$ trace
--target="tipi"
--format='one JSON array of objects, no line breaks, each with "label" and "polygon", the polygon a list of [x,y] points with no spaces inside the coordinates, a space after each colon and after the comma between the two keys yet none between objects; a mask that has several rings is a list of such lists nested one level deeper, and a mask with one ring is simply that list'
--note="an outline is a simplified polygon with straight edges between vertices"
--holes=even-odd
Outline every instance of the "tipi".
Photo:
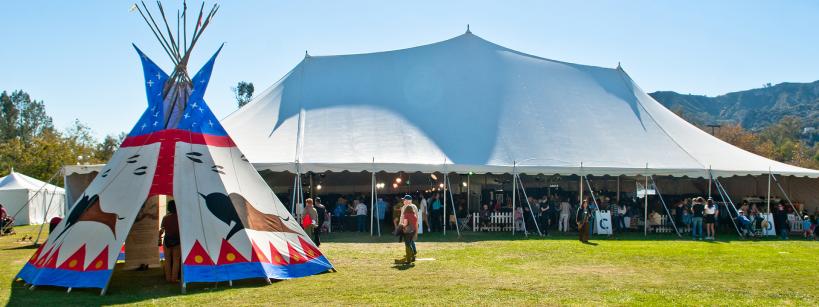
[{"label": "tipi", "polygon": [[[204,18],[201,10],[189,44],[186,35],[178,42],[169,30],[162,32],[143,3],[142,8],[136,6],[176,66],[169,76],[135,46],[142,62],[149,106],[117,151],[44,244],[35,253],[17,276],[32,285],[101,288],[104,295],[120,250],[143,205],[154,196],[164,195],[173,197],[177,205],[182,249],[182,291],[189,282],[211,282],[253,278],[286,279],[318,274],[332,269],[331,265],[242,154],[203,99],[218,50],[195,76],[189,77],[186,66],[192,49],[218,9],[216,4]],[[160,3],[161,18],[166,19]]]}]

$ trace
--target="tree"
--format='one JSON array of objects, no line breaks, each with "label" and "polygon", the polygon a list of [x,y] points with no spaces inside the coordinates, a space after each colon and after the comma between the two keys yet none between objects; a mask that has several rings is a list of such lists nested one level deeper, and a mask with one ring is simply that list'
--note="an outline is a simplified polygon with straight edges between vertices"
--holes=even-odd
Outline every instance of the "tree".
[{"label": "tree", "polygon": [[9,95],[5,90],[0,95],[0,141],[6,141],[18,137],[25,142],[30,142],[37,135],[45,131],[54,129],[51,117],[47,115],[43,101],[32,100],[28,93],[21,90],[16,90]]},{"label": "tree", "polygon": [[95,149],[94,156],[99,159],[103,161],[108,161],[112,156],[114,152],[118,149],[120,145],[127,135],[123,132],[118,136],[111,135],[107,135],[101,143],[97,144]]},{"label": "tree", "polygon": [[237,103],[240,108],[250,102],[253,96],[254,86],[252,82],[239,81],[237,86],[232,88],[233,92],[234,92]]}]

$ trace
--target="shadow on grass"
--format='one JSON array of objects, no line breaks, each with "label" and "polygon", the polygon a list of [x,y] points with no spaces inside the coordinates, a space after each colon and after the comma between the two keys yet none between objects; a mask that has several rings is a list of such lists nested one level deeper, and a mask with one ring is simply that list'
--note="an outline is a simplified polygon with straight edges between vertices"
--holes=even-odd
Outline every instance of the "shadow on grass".
[{"label": "shadow on grass", "polygon": [[[33,291],[26,288],[22,280],[12,281],[10,285],[11,292],[7,306],[45,306],[49,305],[60,306],[72,305],[92,306],[135,303],[148,301],[162,298],[182,295],[180,285],[175,283],[167,283],[164,279],[164,274],[161,268],[153,268],[146,271],[124,270],[120,269],[118,264],[118,268],[114,271],[108,291],[105,296],[100,296],[100,288],[73,288],[70,294],[65,287],[38,286]],[[233,281],[233,286],[229,286],[228,282],[191,283],[187,284],[187,294],[209,293],[237,288],[255,288],[268,286],[264,278],[253,278]],[[272,280],[274,284],[280,281]]]},{"label": "shadow on grass", "polygon": [[24,245],[17,246],[15,247],[5,248],[2,250],[10,250],[8,251],[15,250],[33,250],[38,248],[40,246],[31,244],[26,244]]},{"label": "shadow on grass", "polygon": [[396,264],[392,266],[392,268],[397,270],[402,271],[410,269],[415,267],[415,265],[414,263],[411,263],[407,264]]}]

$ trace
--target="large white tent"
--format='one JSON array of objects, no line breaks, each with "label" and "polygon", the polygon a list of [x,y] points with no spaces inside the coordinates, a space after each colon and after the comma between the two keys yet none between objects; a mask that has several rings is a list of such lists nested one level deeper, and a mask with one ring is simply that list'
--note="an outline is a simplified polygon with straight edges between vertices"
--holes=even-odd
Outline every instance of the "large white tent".
[{"label": "large white tent", "polygon": [[65,194],[64,189],[14,171],[12,170],[7,176],[0,178],[0,202],[5,208],[10,216],[16,214],[15,219],[15,225],[41,224],[48,221],[55,216],[63,216],[65,211]]},{"label": "large white tent", "polygon": [[346,171],[388,171],[525,173],[603,175],[661,175],[707,177],[710,168],[714,176],[757,175],[769,174],[819,177],[819,171],[787,165],[748,152],[724,142],[693,126],[664,107],[641,90],[622,68],[605,68],[555,61],[523,53],[494,44],[468,32],[462,35],[437,43],[401,50],[365,54],[330,56],[307,56],[279,81],[223,121],[224,126],[249,160],[260,170],[301,172]]}]

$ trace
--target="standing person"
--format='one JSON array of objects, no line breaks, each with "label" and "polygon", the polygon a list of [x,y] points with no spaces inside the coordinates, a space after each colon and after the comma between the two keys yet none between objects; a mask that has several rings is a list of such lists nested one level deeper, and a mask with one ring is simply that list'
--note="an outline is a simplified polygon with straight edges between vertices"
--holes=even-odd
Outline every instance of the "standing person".
[{"label": "standing person", "polygon": [[[321,225],[323,224],[324,206],[320,204],[320,198],[317,197],[315,202],[311,197],[305,200],[306,205],[305,210],[305,215],[310,217],[312,226],[311,232],[305,229],[306,234],[313,236],[313,240],[317,247],[320,246],[320,241]],[[318,206],[321,206],[321,210],[319,210]]]},{"label": "standing person", "polygon": [[356,200],[357,204],[355,207],[355,211],[357,224],[357,228],[358,232],[366,232],[367,218],[367,207],[363,202]]},{"label": "standing person", "polygon": [[443,221],[442,217],[443,213],[443,206],[439,194],[434,194],[431,207],[431,231],[441,231]]},{"label": "standing person", "polygon": [[491,221],[491,216],[492,212],[490,209],[488,204],[484,203],[482,206],[482,208],[479,212],[479,221],[478,230],[488,231],[487,227],[490,227]]},{"label": "standing person", "polygon": [[523,219],[523,211],[522,206],[520,206],[515,209],[514,214],[514,225],[516,230],[526,232],[525,227]]},{"label": "standing person", "polygon": [[788,219],[786,211],[783,204],[779,203],[773,215],[774,223],[776,230],[782,240],[787,240],[788,238],[789,226],[787,220]]},{"label": "standing person", "polygon": [[540,227],[542,234],[548,236],[548,230],[551,218],[551,213],[552,209],[549,201],[540,203],[540,208],[538,216]]},{"label": "standing person", "polygon": [[406,194],[403,198],[403,205],[400,211],[401,212],[399,225],[403,230],[403,238],[405,245],[405,257],[400,259],[396,259],[395,263],[400,264],[408,264],[414,262],[417,252],[415,241],[417,238],[417,228],[416,230],[418,215],[418,209],[412,202],[412,196]]},{"label": "standing person", "polygon": [[692,207],[692,240],[703,240],[703,225],[704,211],[703,198],[699,197],[694,199]]},{"label": "standing person", "polygon": [[675,226],[679,228],[683,227],[684,223],[683,218],[685,210],[685,204],[683,200],[679,200],[681,201],[678,201],[675,208],[674,209],[675,217],[674,215],[675,222]]},{"label": "standing person", "polygon": [[559,231],[563,232],[567,232],[569,229],[569,217],[571,213],[571,206],[567,199],[564,199],[560,204],[559,210],[560,212],[560,219],[558,223]]},{"label": "standing person", "polygon": [[427,232],[429,232],[428,218],[425,217],[428,215],[427,210],[428,212],[427,200],[423,193],[420,194],[419,210],[418,229],[418,233],[422,235],[424,228],[425,224],[428,230]]},{"label": "standing person", "polygon": [[706,240],[715,240],[715,226],[717,215],[717,208],[712,199],[709,198],[706,205],[704,209],[704,221],[706,228]]},{"label": "standing person", "polygon": [[159,231],[159,242],[164,248],[164,269],[166,281],[173,283],[178,283],[181,270],[180,261],[181,263],[181,250],[178,219],[176,212],[175,200],[171,200],[167,202],[166,213],[161,222],[161,227]]},{"label": "standing person", "polygon": [[305,201],[304,216],[302,219],[302,226],[304,230],[308,235],[315,234],[315,229],[317,228],[318,216],[317,211],[314,206],[314,202],[312,198],[307,198]]},{"label": "standing person", "polygon": [[582,205],[578,209],[576,216],[576,222],[578,227],[579,233],[579,240],[584,243],[588,243],[589,237],[589,220],[591,217],[591,212],[589,208],[588,199],[582,201]]},{"label": "standing person", "polygon": [[400,198],[396,197],[396,202],[392,209],[393,222],[394,228],[393,235],[397,234],[397,233],[399,226],[401,214],[401,209],[403,206],[403,202]]},{"label": "standing person", "polygon": [[337,200],[333,213],[333,220],[336,224],[337,231],[344,231],[344,221],[347,210],[347,206],[342,197]]},{"label": "standing person", "polygon": [[621,200],[619,204],[617,206],[618,210],[617,211],[617,217],[618,221],[617,222],[619,225],[620,230],[624,232],[628,227],[625,222],[625,218],[627,214],[628,208],[628,207],[625,200]]},{"label": "standing person", "polygon": [[382,199],[384,198],[378,198],[377,202],[376,203],[376,213],[379,227],[381,227],[382,226],[385,219],[387,207],[387,202]]}]

